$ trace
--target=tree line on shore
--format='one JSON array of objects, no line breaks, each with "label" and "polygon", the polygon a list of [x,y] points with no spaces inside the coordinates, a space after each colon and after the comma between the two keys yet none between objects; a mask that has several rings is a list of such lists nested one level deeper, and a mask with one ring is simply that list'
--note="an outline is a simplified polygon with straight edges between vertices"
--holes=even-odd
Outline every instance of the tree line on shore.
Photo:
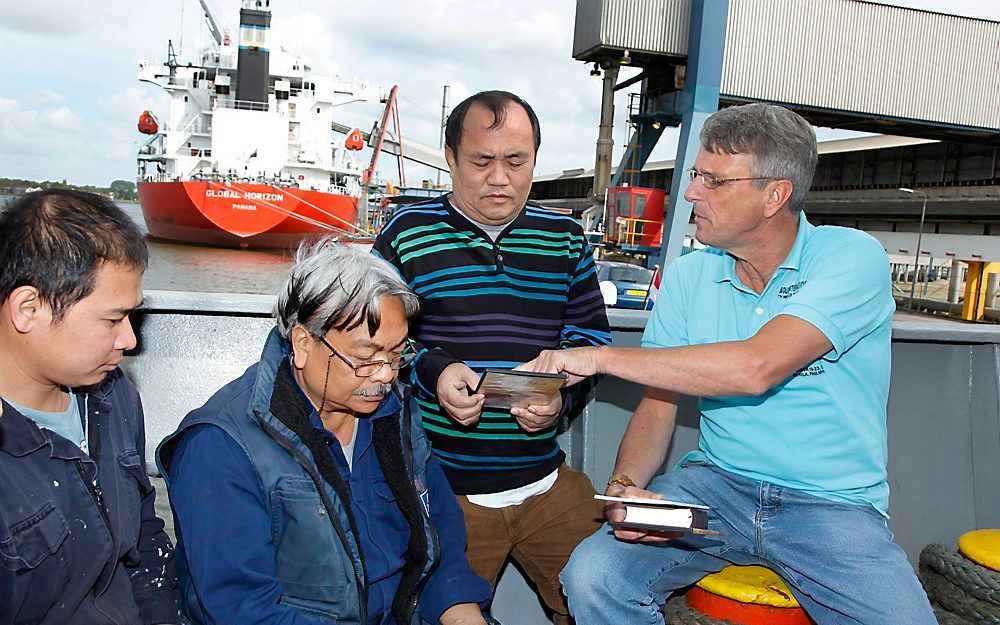
[{"label": "tree line on shore", "polygon": [[55,188],[76,189],[104,195],[114,200],[134,202],[138,199],[135,182],[126,180],[113,180],[108,187],[102,187],[91,185],[80,185],[69,183],[65,180],[59,181],[38,181],[32,180],[0,177],[0,194],[13,195],[20,195],[32,191]]}]

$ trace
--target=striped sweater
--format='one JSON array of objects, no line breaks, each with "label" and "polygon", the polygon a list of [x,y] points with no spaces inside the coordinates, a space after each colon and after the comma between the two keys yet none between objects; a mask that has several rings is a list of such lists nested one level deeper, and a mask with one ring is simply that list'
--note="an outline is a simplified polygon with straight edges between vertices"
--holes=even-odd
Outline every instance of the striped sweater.
[{"label": "striped sweater", "polygon": [[581,227],[575,220],[529,203],[494,241],[451,206],[446,195],[401,209],[382,229],[374,245],[374,252],[395,266],[421,300],[422,312],[410,333],[423,347],[409,374],[435,454],[457,494],[479,494],[497,492],[530,484],[556,469],[565,458],[556,440],[557,426],[582,408],[592,384],[584,383],[563,391],[563,412],[552,428],[533,434],[524,433],[509,412],[486,409],[475,426],[464,427],[451,420],[437,402],[434,393],[440,373],[451,363],[463,361],[478,372],[486,368],[512,368],[537,356],[542,349],[610,344],[610,333],[592,254]]}]

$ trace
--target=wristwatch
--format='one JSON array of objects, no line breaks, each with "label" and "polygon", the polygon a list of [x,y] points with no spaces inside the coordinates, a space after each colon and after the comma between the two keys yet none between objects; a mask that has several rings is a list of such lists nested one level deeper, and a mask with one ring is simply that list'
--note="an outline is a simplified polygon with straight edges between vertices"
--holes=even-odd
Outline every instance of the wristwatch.
[{"label": "wristwatch", "polygon": [[621,485],[625,487],[635,487],[637,486],[633,480],[627,475],[623,473],[616,473],[612,475],[607,484],[608,487],[613,484],[617,484]]}]

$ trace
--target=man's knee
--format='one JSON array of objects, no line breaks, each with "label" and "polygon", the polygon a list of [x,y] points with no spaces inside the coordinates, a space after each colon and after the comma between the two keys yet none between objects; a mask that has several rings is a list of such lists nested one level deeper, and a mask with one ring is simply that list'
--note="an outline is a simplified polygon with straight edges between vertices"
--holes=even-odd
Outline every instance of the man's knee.
[{"label": "man's knee", "polygon": [[582,541],[573,551],[566,565],[559,576],[564,592],[570,599],[597,594],[602,594],[610,588],[615,580],[621,581],[622,576],[614,571],[616,563],[620,563],[627,558],[618,553],[616,541],[608,536],[601,534],[605,531],[603,527],[601,531]]},{"label": "man's knee", "polygon": [[573,592],[591,587],[594,583],[596,578],[600,577],[600,567],[594,565],[590,553],[589,540],[584,540],[572,552],[566,565],[560,573],[559,578],[567,597]]}]

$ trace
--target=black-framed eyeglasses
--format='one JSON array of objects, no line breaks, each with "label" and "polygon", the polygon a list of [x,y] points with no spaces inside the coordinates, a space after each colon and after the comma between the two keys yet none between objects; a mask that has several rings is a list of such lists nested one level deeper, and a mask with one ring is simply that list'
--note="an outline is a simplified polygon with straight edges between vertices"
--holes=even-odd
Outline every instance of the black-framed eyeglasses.
[{"label": "black-framed eyeglasses", "polygon": [[687,169],[687,176],[692,183],[695,179],[700,177],[703,185],[709,189],[716,189],[727,183],[732,182],[750,180],[778,180],[778,178],[768,177],[749,177],[727,178],[720,178],[711,174],[699,172],[693,168]]},{"label": "black-framed eyeglasses", "polygon": [[341,354],[321,336],[316,339],[331,351],[331,356],[337,357],[354,370],[356,376],[361,377],[369,377],[381,370],[384,365],[388,364],[391,370],[397,371],[411,363],[417,356],[414,346],[411,340],[407,339],[404,348],[404,353],[394,357],[389,360],[373,360],[356,364]]}]

